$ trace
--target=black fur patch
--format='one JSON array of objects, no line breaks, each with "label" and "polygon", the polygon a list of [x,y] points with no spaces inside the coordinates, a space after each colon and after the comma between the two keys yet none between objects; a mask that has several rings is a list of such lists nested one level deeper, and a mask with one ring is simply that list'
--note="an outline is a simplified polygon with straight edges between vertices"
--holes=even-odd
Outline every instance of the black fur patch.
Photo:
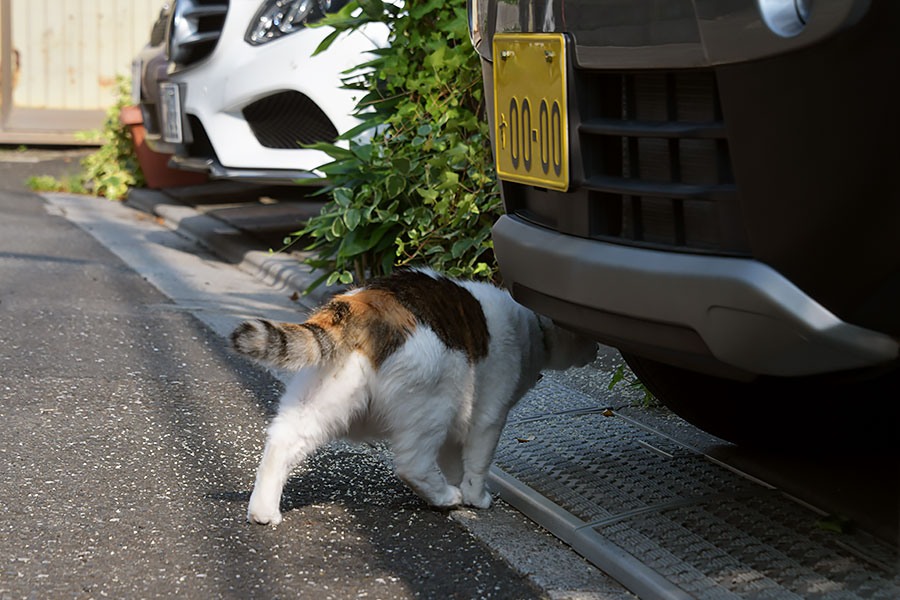
[{"label": "black fur patch", "polygon": [[325,305],[325,309],[331,311],[332,317],[332,325],[337,326],[341,324],[347,317],[350,313],[350,306],[346,301],[334,300]]},{"label": "black fur patch", "polygon": [[377,369],[392,354],[403,345],[406,339],[406,335],[404,331],[383,321],[376,321],[371,324],[369,334],[378,342],[373,348],[372,362]]},{"label": "black fur patch", "polygon": [[432,277],[424,273],[411,270],[400,270],[389,276],[372,280],[365,288],[387,291],[394,295],[399,303],[410,311],[418,321],[430,327],[444,344],[451,348],[465,352],[471,363],[484,358],[488,353],[489,334],[485,317],[481,305],[470,292],[449,279],[439,276]]},{"label": "black fur patch", "polygon": [[283,358],[287,355],[288,347],[288,341],[284,331],[274,325],[270,321],[264,320],[259,321],[264,325],[267,331],[267,342],[266,347],[269,349],[277,348],[277,357]]},{"label": "black fur patch", "polygon": [[238,348],[238,340],[256,329],[251,322],[243,322],[232,332],[231,337],[231,342],[233,347]]}]

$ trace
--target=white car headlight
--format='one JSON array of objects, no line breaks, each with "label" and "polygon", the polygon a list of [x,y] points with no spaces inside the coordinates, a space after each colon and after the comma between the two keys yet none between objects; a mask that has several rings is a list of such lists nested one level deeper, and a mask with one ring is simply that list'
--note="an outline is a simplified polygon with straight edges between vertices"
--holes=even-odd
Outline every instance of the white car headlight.
[{"label": "white car headlight", "polygon": [[321,18],[328,11],[338,8],[338,4],[345,4],[346,2],[332,2],[328,0],[266,0],[262,5],[251,22],[244,39],[253,46],[265,43],[302,29],[307,22]]}]

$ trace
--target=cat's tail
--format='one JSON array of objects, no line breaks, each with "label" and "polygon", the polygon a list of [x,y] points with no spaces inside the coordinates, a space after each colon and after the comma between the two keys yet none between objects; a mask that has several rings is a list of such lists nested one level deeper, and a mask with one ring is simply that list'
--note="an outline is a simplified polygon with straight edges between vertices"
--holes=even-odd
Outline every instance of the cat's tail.
[{"label": "cat's tail", "polygon": [[232,345],[235,350],[258,361],[275,367],[292,370],[298,370],[304,367],[318,365],[328,361],[334,353],[336,343],[329,332],[317,325],[309,323],[297,324],[273,322],[268,320],[259,319],[244,322],[235,329],[231,336]]},{"label": "cat's tail", "polygon": [[367,356],[375,369],[394,352],[416,328],[416,319],[412,313],[398,302],[393,293],[382,290],[362,289],[335,297],[324,306],[313,313],[306,322],[301,324],[281,323],[260,319],[243,323],[231,335],[232,346],[239,352],[271,366],[298,371],[304,367],[339,363],[348,352],[358,351]]}]

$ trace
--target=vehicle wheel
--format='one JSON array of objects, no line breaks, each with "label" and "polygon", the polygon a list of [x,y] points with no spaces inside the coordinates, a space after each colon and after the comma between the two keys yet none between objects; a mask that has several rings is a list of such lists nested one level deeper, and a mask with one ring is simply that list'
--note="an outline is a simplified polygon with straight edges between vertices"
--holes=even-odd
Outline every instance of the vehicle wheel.
[{"label": "vehicle wheel", "polygon": [[761,448],[844,452],[855,449],[900,448],[900,366],[875,371],[792,378],[761,377],[751,382],[739,382],[697,373],[633,355],[622,354],[635,374],[662,404],[687,421],[709,433],[736,444]]}]

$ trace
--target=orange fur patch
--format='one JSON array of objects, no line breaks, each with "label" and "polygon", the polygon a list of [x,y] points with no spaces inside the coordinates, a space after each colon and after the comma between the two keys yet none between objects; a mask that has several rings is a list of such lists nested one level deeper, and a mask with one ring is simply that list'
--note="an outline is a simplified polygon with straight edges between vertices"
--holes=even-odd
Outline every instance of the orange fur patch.
[{"label": "orange fur patch", "polygon": [[413,314],[399,303],[392,293],[380,290],[364,290],[356,293],[336,296],[327,304],[311,316],[305,323],[320,328],[331,337],[335,345],[363,352],[376,368],[404,342],[406,338],[416,327],[416,320]]}]

